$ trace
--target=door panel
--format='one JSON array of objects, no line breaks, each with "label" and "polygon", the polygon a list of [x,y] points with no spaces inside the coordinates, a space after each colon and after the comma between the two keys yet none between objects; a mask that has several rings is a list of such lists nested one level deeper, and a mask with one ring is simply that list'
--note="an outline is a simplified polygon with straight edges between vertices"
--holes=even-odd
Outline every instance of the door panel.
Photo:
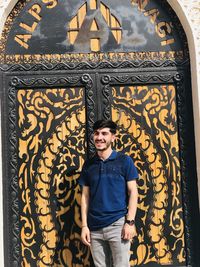
[{"label": "door panel", "polygon": [[113,86],[111,90],[112,94],[111,107],[112,119],[118,123],[119,127],[119,132],[116,142],[116,149],[124,152],[132,156],[139,172],[139,180],[138,184],[139,192],[139,201],[137,217],[137,226],[138,236],[134,241],[132,245],[131,263],[134,265],[153,263],[176,266],[185,264],[185,252],[183,212],[182,208],[181,187],[181,181],[177,124],[175,88],[172,84],[167,85],[163,84],[161,85],[137,86]]},{"label": "door panel", "polygon": [[77,248],[79,248],[78,254],[85,254],[83,248],[80,244],[80,212],[79,208],[80,204],[80,192],[76,182],[85,157],[86,145],[86,125],[85,96],[83,88],[61,88],[57,89],[18,90],[17,95],[19,120],[18,121],[19,159],[19,179],[20,213],[22,260],[24,266],[33,266],[37,260],[37,266],[52,266],[52,260],[55,256],[59,266],[69,265],[66,263],[71,258],[76,257],[72,253],[73,242],[79,242]]},{"label": "door panel", "polygon": [[173,266],[184,266],[186,262],[185,239],[185,231],[183,211],[182,194],[182,178],[180,156],[180,150],[177,115],[177,94],[180,87],[175,81],[176,74],[170,73],[163,74],[145,73],[132,73],[131,71],[124,73],[110,73],[101,76],[101,83],[102,97],[105,104],[102,108],[104,118],[111,118],[120,126],[115,144],[116,149],[130,155],[134,160],[139,173],[138,187],[139,191],[139,200],[137,216],[137,226],[138,236],[135,238],[131,248],[131,264],[138,266],[158,266],[162,265]]},{"label": "door panel", "polygon": [[16,206],[14,220],[18,219],[18,227],[11,227],[16,240],[19,244],[18,250],[20,259],[19,266],[71,266],[75,264],[81,266],[90,266],[90,254],[88,249],[84,247],[80,239],[80,228],[81,224],[80,211],[80,189],[77,182],[83,163],[88,153],[94,153],[91,144],[91,133],[96,111],[95,100],[94,75],[81,74],[70,76],[33,76],[7,76],[6,81],[9,88],[7,102],[9,122],[7,131],[13,138],[9,149],[12,153],[11,164],[7,162],[8,169],[10,173],[13,190],[12,199]]}]

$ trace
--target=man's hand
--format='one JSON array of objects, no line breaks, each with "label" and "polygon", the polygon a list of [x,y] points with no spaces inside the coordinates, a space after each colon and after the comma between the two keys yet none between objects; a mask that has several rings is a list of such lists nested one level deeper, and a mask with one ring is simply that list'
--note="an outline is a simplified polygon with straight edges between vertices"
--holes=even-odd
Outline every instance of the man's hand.
[{"label": "man's hand", "polygon": [[122,230],[122,239],[127,240],[132,240],[134,236],[135,236],[137,235],[136,230],[136,229],[135,225],[130,225],[126,223],[125,223]]},{"label": "man's hand", "polygon": [[90,232],[89,228],[87,226],[83,226],[85,227],[82,227],[81,235],[81,239],[84,244],[88,246],[90,246],[91,245]]}]

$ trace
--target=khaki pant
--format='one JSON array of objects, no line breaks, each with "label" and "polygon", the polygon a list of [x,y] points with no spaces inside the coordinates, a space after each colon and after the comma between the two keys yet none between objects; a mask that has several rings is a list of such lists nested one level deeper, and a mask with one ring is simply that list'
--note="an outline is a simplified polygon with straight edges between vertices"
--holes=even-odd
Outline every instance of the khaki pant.
[{"label": "khaki pant", "polygon": [[91,231],[91,251],[95,266],[98,267],[130,267],[129,260],[130,241],[121,239],[121,233],[124,223],[124,217],[118,220],[110,225],[106,227],[96,231]]}]

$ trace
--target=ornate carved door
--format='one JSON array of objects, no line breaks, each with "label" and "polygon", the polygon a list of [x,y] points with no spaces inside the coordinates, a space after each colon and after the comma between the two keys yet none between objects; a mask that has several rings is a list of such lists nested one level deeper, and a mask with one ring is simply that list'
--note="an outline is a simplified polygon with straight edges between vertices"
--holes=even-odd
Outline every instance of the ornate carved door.
[{"label": "ornate carved door", "polygon": [[[9,98],[6,104],[7,108],[6,113],[10,115],[8,127],[11,138],[9,148],[13,153],[9,154],[11,167],[7,171],[10,178],[12,191],[12,208],[14,212],[12,219],[12,230],[15,237],[13,241],[14,259],[20,258],[20,262],[14,261],[14,264],[24,266],[71,266],[75,264],[83,266],[89,266],[89,252],[80,242],[80,189],[77,182],[82,165],[88,153],[92,154],[92,149],[90,140],[92,123],[94,122],[96,112],[94,83],[92,79],[94,75],[82,74],[49,76],[48,74],[44,76],[15,76],[5,78],[7,83]],[[17,242],[20,246],[20,250],[16,249]]]},{"label": "ornate carved door", "polygon": [[[132,156],[139,171],[139,199],[137,219],[137,227],[138,235],[131,246],[130,259],[131,266],[195,266],[194,233],[195,225],[190,221],[194,213],[190,214],[191,201],[188,197],[192,191],[195,200],[194,182],[189,185],[187,177],[195,177],[195,158],[192,149],[194,143],[186,144],[188,139],[193,140],[192,124],[191,95],[188,52],[186,39],[182,27],[167,3],[153,0],[115,1],[107,0],[103,1],[95,0],[85,1],[25,0],[18,3],[8,18],[1,40],[1,64],[3,120],[4,192],[5,256],[6,266],[77,267],[93,265],[89,250],[80,242],[80,189],[77,182],[84,160],[94,153],[91,135],[94,121],[100,118],[111,118],[119,124],[119,130],[115,145],[116,149]],[[190,132],[184,130],[190,127]]]},{"label": "ornate carved door", "polygon": [[140,178],[138,182],[139,194],[139,199],[136,225],[142,225],[136,229],[138,234],[132,245],[131,254],[131,266],[159,266],[166,265],[173,266],[186,265],[185,249],[184,227],[181,178],[182,179],[180,156],[180,145],[178,136],[177,121],[178,112],[176,96],[180,88],[180,84],[181,76],[175,72],[158,74],[149,72],[147,73],[134,73],[106,74],[102,76],[103,85],[102,92],[105,97],[105,106],[102,111],[105,118],[112,118],[119,126],[119,131],[115,145],[117,150],[129,154],[133,158],[138,169]]}]

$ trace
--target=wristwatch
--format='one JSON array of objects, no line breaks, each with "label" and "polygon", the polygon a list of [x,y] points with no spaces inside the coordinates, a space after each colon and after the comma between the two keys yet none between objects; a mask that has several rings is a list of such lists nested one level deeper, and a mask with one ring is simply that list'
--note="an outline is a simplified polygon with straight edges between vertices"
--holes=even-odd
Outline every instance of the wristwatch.
[{"label": "wristwatch", "polygon": [[131,226],[135,224],[135,220],[131,220],[125,219],[125,223],[126,223]]}]

